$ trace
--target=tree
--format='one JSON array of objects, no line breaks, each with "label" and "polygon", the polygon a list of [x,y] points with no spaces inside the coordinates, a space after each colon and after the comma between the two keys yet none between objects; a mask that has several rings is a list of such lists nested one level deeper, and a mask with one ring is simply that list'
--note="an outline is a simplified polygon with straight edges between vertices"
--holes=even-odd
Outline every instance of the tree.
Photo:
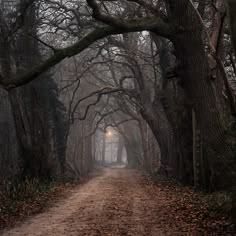
[{"label": "tree", "polygon": [[[95,42],[111,35],[124,34],[124,45],[130,45],[126,33],[146,30],[151,32],[157,49],[161,42],[160,68],[162,73],[163,88],[156,86],[151,88],[147,86],[146,82],[143,78],[144,70],[138,63],[138,58],[126,56],[126,60],[131,68],[136,81],[132,92],[121,84],[117,84],[113,87],[105,87],[78,101],[73,110],[73,114],[81,102],[97,94],[97,100],[89,105],[87,111],[92,106],[99,103],[101,97],[113,93],[128,93],[131,101],[137,94],[136,99],[139,103],[140,112],[152,130],[160,146],[162,154],[162,163],[170,168],[173,176],[178,176],[180,171],[183,178],[190,178],[192,171],[190,167],[192,162],[202,162],[202,173],[208,172],[199,183],[209,189],[221,189],[226,187],[230,188],[234,183],[236,163],[234,155],[235,135],[230,131],[235,120],[235,101],[228,82],[223,62],[219,56],[218,46],[221,42],[222,24],[218,24],[220,18],[215,13],[213,18],[207,16],[211,21],[210,31],[204,21],[207,4],[203,1],[197,2],[197,10],[191,0],[171,0],[161,1],[156,4],[140,0],[124,1],[130,11],[114,7],[113,1],[104,1],[86,0],[86,6],[90,7],[92,19],[88,15],[84,15],[86,19],[91,19],[89,27],[79,28],[80,34],[79,40],[70,46],[59,49],[41,41],[45,45],[52,49],[52,55],[32,69],[27,71],[22,75],[17,76],[11,75],[9,80],[2,76],[0,82],[5,89],[9,91],[15,87],[26,84],[66,58],[71,57],[82,52]],[[169,95],[176,90],[171,84],[176,79],[176,85],[181,94],[177,99],[182,102],[176,106],[173,104],[174,100]],[[174,111],[175,107],[185,114],[177,116],[179,121],[176,123]],[[57,30],[65,30],[63,25],[59,25]],[[138,48],[133,39],[133,50]],[[189,143],[187,141],[189,136],[193,136]],[[193,168],[197,174],[198,165]],[[209,33],[213,29],[212,38]],[[159,36],[167,38],[159,40]],[[151,97],[153,89],[155,96]],[[179,133],[183,134],[180,140]],[[169,62],[174,58],[174,63]],[[170,108],[165,107],[166,103]],[[86,32],[85,36],[81,32]],[[189,128],[193,126],[193,131]],[[57,7],[61,8],[60,3]],[[209,168],[205,169],[206,164]],[[191,121],[187,122],[192,117]]]},{"label": "tree", "polygon": [[[63,172],[65,155],[64,122],[64,108],[58,99],[56,86],[52,79],[51,75],[48,73],[41,76],[42,82],[34,81],[24,87],[9,91],[8,95],[10,103],[16,136],[16,140],[15,147],[19,153],[20,171],[19,175],[23,178],[29,177],[42,178],[48,178],[59,175]],[[19,25],[17,29],[17,34],[10,39],[11,31],[7,32],[3,35],[1,44],[2,54],[2,65],[4,77],[7,78],[14,74],[21,74],[33,64],[37,64],[41,59],[41,52],[38,43],[34,38],[37,34],[36,25],[37,6],[31,5],[27,2],[27,13],[24,9],[24,18],[28,21],[23,25]],[[26,2],[22,1],[16,7],[21,12],[24,7]],[[6,16],[6,22],[11,22],[9,16]],[[7,135],[11,137],[11,132]]]},{"label": "tree", "polygon": [[234,50],[236,53],[236,18],[235,20],[236,12],[236,4],[234,0],[228,0],[229,16],[230,20],[231,28],[232,41],[234,46]]}]

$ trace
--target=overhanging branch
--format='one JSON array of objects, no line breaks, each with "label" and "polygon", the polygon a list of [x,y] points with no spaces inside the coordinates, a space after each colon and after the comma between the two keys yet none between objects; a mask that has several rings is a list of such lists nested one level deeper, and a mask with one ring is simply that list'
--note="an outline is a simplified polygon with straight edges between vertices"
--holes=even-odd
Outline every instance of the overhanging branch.
[{"label": "overhanging branch", "polygon": [[46,71],[60,62],[66,58],[68,58],[78,54],[87,48],[96,41],[110,35],[120,34],[122,33],[142,31],[145,30],[154,31],[162,36],[167,38],[176,33],[177,33],[176,28],[172,25],[164,22],[161,18],[157,17],[147,17],[149,18],[135,19],[129,19],[122,21],[125,23],[125,27],[121,28],[110,26],[106,26],[100,27],[95,29],[89,33],[76,43],[71,46],[56,51],[55,54],[50,57],[46,60],[40,64],[34,67],[27,73],[21,76],[17,76],[13,78],[0,81],[0,85],[7,90],[21,86],[26,84],[32,81]]}]

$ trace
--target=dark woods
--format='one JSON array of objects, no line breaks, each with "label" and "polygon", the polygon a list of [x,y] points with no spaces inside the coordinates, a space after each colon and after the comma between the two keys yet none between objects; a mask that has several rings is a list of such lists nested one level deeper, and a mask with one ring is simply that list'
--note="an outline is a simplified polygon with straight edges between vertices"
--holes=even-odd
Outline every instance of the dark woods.
[{"label": "dark woods", "polygon": [[[106,162],[107,146],[115,140],[115,161],[121,163],[125,155],[128,166],[143,169],[152,174],[158,173],[177,180],[184,184],[191,185],[198,189],[209,191],[227,191],[233,194],[236,183],[236,108],[235,104],[236,84],[235,52],[236,48],[236,5],[234,1],[214,0],[209,1],[195,0],[117,1],[73,0],[69,1],[17,0],[0,0],[0,97],[0,179],[15,178],[22,182],[26,179],[49,179],[73,177],[80,178],[91,170],[95,162]],[[112,141],[108,134],[109,128],[117,137]]]}]

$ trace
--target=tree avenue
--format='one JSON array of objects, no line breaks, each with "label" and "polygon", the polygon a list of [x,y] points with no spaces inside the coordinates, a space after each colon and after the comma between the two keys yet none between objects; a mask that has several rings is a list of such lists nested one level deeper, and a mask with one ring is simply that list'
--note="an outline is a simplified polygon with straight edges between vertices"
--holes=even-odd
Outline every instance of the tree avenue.
[{"label": "tree avenue", "polygon": [[144,169],[151,174],[157,173],[202,190],[211,191],[225,191],[231,194],[233,218],[235,213],[236,163],[236,70],[235,62],[236,44],[236,1],[212,0],[208,1],[198,0],[70,0],[66,1],[50,0],[1,0],[0,5],[0,88],[1,103],[0,128],[8,141],[0,136],[0,161],[3,171],[2,178],[19,176],[22,181],[27,178],[81,177],[89,172],[97,161],[105,162],[108,150],[114,151],[112,145],[107,147],[109,138],[108,131],[111,127],[117,136],[112,142],[116,141],[117,162],[122,164],[122,157],[125,149],[128,166]]}]

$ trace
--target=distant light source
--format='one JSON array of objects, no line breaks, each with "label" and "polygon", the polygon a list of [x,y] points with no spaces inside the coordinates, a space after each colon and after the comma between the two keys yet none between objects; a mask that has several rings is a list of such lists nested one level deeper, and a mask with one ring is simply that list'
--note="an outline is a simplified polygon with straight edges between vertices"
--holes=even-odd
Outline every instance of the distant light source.
[{"label": "distant light source", "polygon": [[111,137],[112,135],[112,133],[109,129],[106,133],[106,134],[107,137]]}]

